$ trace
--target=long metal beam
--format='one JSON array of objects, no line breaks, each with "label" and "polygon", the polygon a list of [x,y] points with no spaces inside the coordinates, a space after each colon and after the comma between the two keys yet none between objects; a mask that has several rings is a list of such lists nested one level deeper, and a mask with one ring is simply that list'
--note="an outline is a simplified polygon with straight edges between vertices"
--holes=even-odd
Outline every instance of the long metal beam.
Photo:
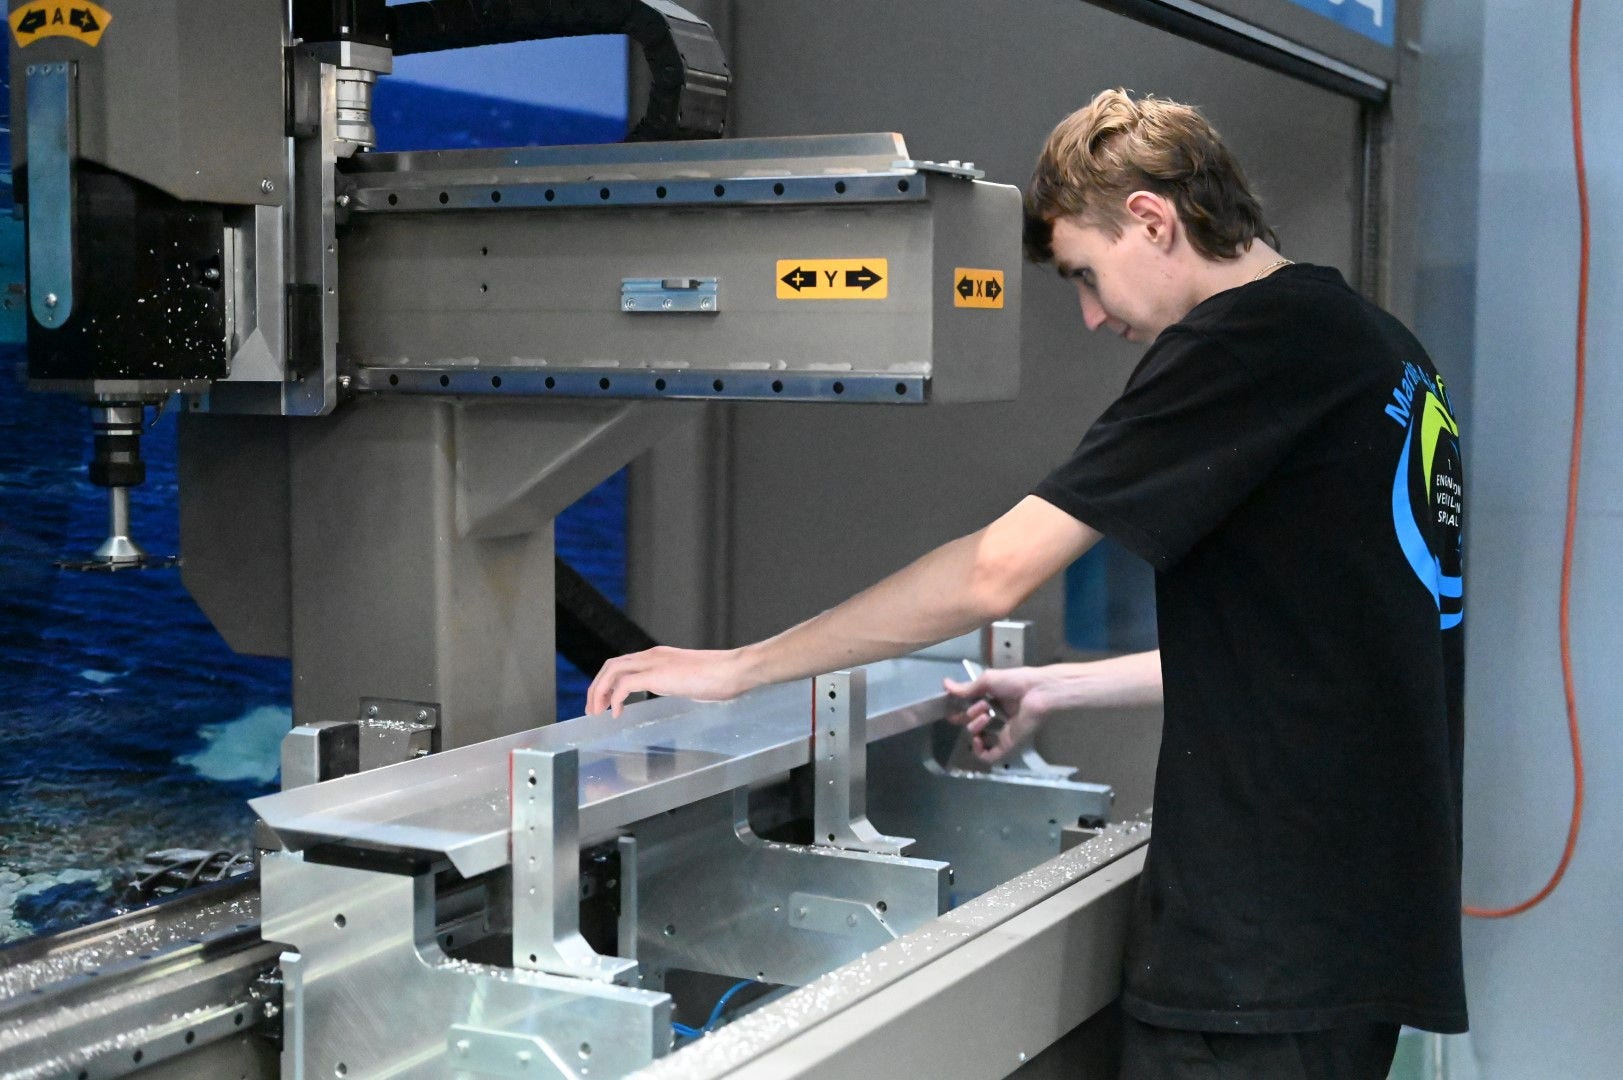
[{"label": "long metal beam", "polygon": [[[606,839],[621,827],[715,795],[777,777],[812,760],[812,682],[807,680],[764,688],[730,702],[702,703],[666,698],[629,705],[619,719],[603,714],[569,721],[387,767],[252,800],[250,805],[292,850],[321,843],[335,843],[444,857],[466,878],[507,865],[509,857],[508,756],[517,749],[579,750],[580,841]],[[961,665],[944,659],[909,658],[868,665],[868,741],[876,741],[945,718],[950,705],[941,680],[961,674]]]}]

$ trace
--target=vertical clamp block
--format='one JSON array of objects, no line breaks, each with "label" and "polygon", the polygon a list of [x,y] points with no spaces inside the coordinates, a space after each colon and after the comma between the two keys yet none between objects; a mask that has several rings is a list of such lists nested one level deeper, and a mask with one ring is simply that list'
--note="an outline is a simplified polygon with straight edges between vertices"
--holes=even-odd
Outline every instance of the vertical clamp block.
[{"label": "vertical clamp block", "polygon": [[579,932],[579,782],[578,750],[571,748],[556,751],[517,749],[510,753],[511,848],[513,967],[603,982],[625,981],[636,968],[636,961],[599,955]]},{"label": "vertical clamp block", "polygon": [[814,845],[898,855],[914,840],[880,834],[866,817],[867,715],[865,671],[839,671],[818,677],[813,683]]},{"label": "vertical clamp block", "polygon": [[40,325],[53,330],[66,324],[74,306],[74,161],[77,154],[76,63],[61,61],[26,66],[28,198],[27,220],[28,272],[31,313]]},{"label": "vertical clamp block", "polygon": [[1027,665],[1031,644],[1032,622],[1024,620],[1000,620],[992,623],[984,630],[984,646],[987,666],[995,668],[1006,668]]}]

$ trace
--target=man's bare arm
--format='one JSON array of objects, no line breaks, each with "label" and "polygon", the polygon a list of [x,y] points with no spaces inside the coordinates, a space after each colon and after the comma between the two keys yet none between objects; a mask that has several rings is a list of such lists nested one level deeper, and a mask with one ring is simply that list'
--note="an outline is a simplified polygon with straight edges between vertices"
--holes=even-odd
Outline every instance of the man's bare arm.
[{"label": "man's bare arm", "polygon": [[610,660],[587,691],[587,711],[618,710],[628,694],[639,691],[709,700],[729,698],[757,686],[800,678],[897,656],[968,631],[1011,612],[1037,588],[1097,542],[1099,533],[1043,500],[1030,496],[984,529],[944,545],[845,602],[771,638],[734,650],[687,650],[662,647]]}]

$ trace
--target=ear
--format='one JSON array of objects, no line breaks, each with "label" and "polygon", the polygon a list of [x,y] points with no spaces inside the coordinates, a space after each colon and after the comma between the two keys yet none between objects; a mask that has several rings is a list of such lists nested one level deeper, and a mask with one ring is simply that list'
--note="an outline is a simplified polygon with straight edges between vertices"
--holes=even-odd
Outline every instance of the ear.
[{"label": "ear", "polygon": [[1147,238],[1156,246],[1169,248],[1175,238],[1178,227],[1178,220],[1174,205],[1163,196],[1146,190],[1138,190],[1129,195],[1124,202],[1131,226],[1143,229]]}]

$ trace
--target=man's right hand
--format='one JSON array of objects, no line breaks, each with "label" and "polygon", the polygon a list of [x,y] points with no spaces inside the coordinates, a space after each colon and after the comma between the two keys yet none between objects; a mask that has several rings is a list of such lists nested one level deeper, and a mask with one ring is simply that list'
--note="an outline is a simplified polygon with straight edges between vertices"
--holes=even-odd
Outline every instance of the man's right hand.
[{"label": "man's right hand", "polygon": [[[944,686],[948,693],[968,703],[967,707],[949,714],[948,721],[966,729],[972,736],[970,745],[977,758],[989,764],[999,761],[1015,750],[1030,743],[1044,719],[1053,711],[1055,703],[1045,689],[1048,678],[1039,667],[986,669],[975,680],[962,682],[944,678]],[[985,732],[992,717],[989,697],[1006,722],[993,733]]]}]

